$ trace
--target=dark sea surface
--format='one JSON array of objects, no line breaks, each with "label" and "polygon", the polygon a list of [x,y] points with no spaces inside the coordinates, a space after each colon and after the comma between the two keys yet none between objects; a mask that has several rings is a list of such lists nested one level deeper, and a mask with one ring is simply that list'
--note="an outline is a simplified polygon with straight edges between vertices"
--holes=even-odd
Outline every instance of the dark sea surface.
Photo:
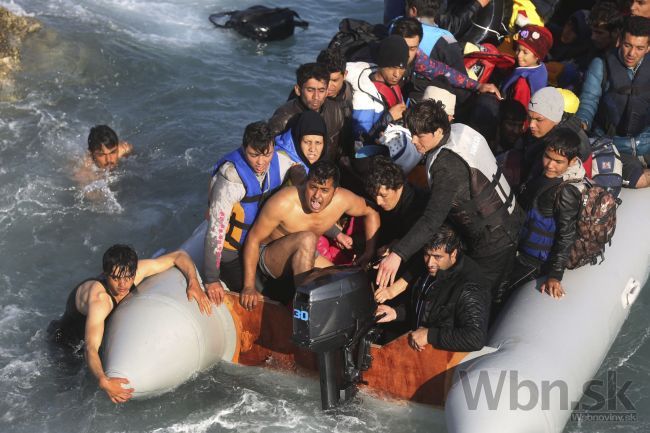
[{"label": "dark sea surface", "polygon": [[[70,366],[58,353],[49,351],[44,334],[48,323],[62,313],[69,290],[80,281],[99,272],[103,250],[117,242],[132,244],[143,258],[162,248],[175,249],[202,219],[207,203],[208,170],[221,155],[240,144],[244,125],[268,117],[287,97],[298,64],[313,60],[335,32],[340,18],[348,16],[380,22],[382,1],[291,1],[272,5],[294,7],[311,25],[286,41],[263,44],[244,39],[232,32],[215,29],[207,20],[208,14],[255,4],[198,0],[152,1],[126,0],[0,0],[0,5],[41,20],[45,27],[24,45],[23,68],[13,88],[0,103],[0,396],[0,432],[370,432],[443,431],[441,414],[416,405],[386,403],[363,395],[341,410],[330,413],[320,412],[318,381],[221,363],[168,395],[118,406],[110,402],[83,365]],[[622,378],[633,382],[628,395],[637,408],[639,419],[636,423],[593,422],[569,423],[566,432],[650,432],[649,328],[648,318],[650,292],[646,286],[601,370],[616,369]],[[75,167],[84,156],[89,127],[106,122],[135,147],[135,155],[123,162],[117,170],[83,187],[71,177]]]}]

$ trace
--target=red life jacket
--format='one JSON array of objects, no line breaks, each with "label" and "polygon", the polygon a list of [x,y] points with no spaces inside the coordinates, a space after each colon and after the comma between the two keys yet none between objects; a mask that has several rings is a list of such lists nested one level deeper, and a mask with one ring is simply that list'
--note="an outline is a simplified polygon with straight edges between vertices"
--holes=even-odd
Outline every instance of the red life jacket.
[{"label": "red life jacket", "polygon": [[382,98],[388,109],[389,109],[398,104],[404,102],[400,87],[397,85],[389,86],[382,82],[373,81],[373,83],[380,94]]}]

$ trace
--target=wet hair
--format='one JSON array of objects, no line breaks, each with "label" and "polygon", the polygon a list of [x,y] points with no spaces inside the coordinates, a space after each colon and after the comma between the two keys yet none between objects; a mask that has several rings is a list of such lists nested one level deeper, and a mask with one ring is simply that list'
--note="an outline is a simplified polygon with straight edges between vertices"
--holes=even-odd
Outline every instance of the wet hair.
[{"label": "wet hair", "polygon": [[598,1],[591,9],[588,20],[590,25],[599,28],[604,28],[610,33],[619,31],[623,24],[623,15],[620,10],[618,5],[614,2],[610,1]]},{"label": "wet hair", "polygon": [[106,125],[96,125],[90,129],[90,132],[88,138],[88,149],[91,153],[97,151],[101,150],[102,146],[106,147],[108,149],[113,149],[118,145],[119,141],[118,137],[114,130]]},{"label": "wet hair", "polygon": [[328,48],[320,52],[317,58],[317,63],[323,65],[327,70],[329,74],[339,72],[344,74],[346,70],[346,61],[340,49],[336,48]]},{"label": "wet hair", "polygon": [[318,81],[324,81],[326,85],[329,83],[329,73],[325,65],[319,63],[313,62],[302,64],[296,71],[296,79],[297,85],[301,88],[307,81],[311,79],[315,79]]},{"label": "wet hair", "polygon": [[248,124],[245,128],[242,145],[245,148],[250,147],[261,153],[267,152],[272,142],[274,137],[267,123],[263,121],[258,121]]},{"label": "wet hair", "polygon": [[322,184],[326,183],[328,179],[333,179],[333,185],[335,188],[339,186],[340,180],[340,173],[338,167],[332,162],[325,160],[319,160],[313,164],[308,174],[307,180],[315,180],[317,183]]},{"label": "wet hair", "polygon": [[570,129],[561,127],[563,128],[556,128],[549,134],[546,149],[554,151],[567,158],[569,162],[579,155],[580,143],[580,138],[578,134]]},{"label": "wet hair", "polygon": [[381,155],[373,158],[371,163],[369,172],[365,180],[365,188],[367,193],[372,197],[376,195],[381,186],[383,186],[389,189],[396,190],[403,186],[405,181],[405,176],[401,168],[387,156]]},{"label": "wet hair", "polygon": [[425,252],[443,247],[446,253],[450,254],[455,250],[462,251],[462,246],[461,239],[451,227],[445,224],[443,224],[429,241],[424,245],[423,250]]},{"label": "wet hair", "polygon": [[404,117],[405,123],[412,134],[418,134],[433,133],[440,127],[445,135],[450,132],[450,123],[447,114],[444,109],[444,105],[440,101],[426,100],[411,106],[405,112]]},{"label": "wet hair", "polygon": [[644,17],[638,16],[630,16],[625,19],[622,30],[621,35],[623,37],[627,34],[637,37],[650,37],[650,19]]},{"label": "wet hair", "polygon": [[434,19],[439,15],[441,8],[441,0],[406,0],[406,7],[409,9],[415,7],[417,10],[417,17],[434,18]]},{"label": "wet hair", "polygon": [[396,35],[401,36],[404,38],[411,38],[417,36],[421,42],[423,38],[423,31],[422,24],[415,18],[411,18],[403,17],[397,20],[396,20],[391,29],[390,35]]},{"label": "wet hair", "polygon": [[106,250],[103,256],[102,263],[103,272],[106,276],[121,277],[134,277],[136,273],[138,261],[137,254],[133,248],[127,245],[121,244],[115,244]]},{"label": "wet hair", "polygon": [[525,107],[518,101],[513,99],[506,99],[500,103],[499,110],[499,117],[500,121],[507,119],[511,120],[524,122],[527,118],[527,111]]}]

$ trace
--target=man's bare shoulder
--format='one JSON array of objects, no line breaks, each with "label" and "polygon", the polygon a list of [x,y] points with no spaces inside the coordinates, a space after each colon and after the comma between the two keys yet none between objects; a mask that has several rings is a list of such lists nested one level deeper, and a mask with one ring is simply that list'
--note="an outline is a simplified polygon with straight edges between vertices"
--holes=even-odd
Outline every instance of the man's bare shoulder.
[{"label": "man's bare shoulder", "polygon": [[284,207],[291,207],[293,203],[299,201],[299,192],[298,187],[294,186],[287,186],[282,188],[272,195],[265,206]]},{"label": "man's bare shoulder", "polygon": [[337,200],[345,203],[350,201],[353,200],[357,200],[362,199],[363,201],[363,197],[360,196],[349,190],[342,187],[338,187],[336,190],[335,197]]}]

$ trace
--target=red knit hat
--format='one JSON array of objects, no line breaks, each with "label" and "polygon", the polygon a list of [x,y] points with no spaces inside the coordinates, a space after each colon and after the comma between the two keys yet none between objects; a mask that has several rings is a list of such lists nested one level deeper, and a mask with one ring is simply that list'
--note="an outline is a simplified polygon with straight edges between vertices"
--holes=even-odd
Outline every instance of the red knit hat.
[{"label": "red knit hat", "polygon": [[553,38],[551,33],[547,28],[534,25],[526,25],[513,37],[514,41],[528,49],[541,61],[546,57],[553,44]]}]

